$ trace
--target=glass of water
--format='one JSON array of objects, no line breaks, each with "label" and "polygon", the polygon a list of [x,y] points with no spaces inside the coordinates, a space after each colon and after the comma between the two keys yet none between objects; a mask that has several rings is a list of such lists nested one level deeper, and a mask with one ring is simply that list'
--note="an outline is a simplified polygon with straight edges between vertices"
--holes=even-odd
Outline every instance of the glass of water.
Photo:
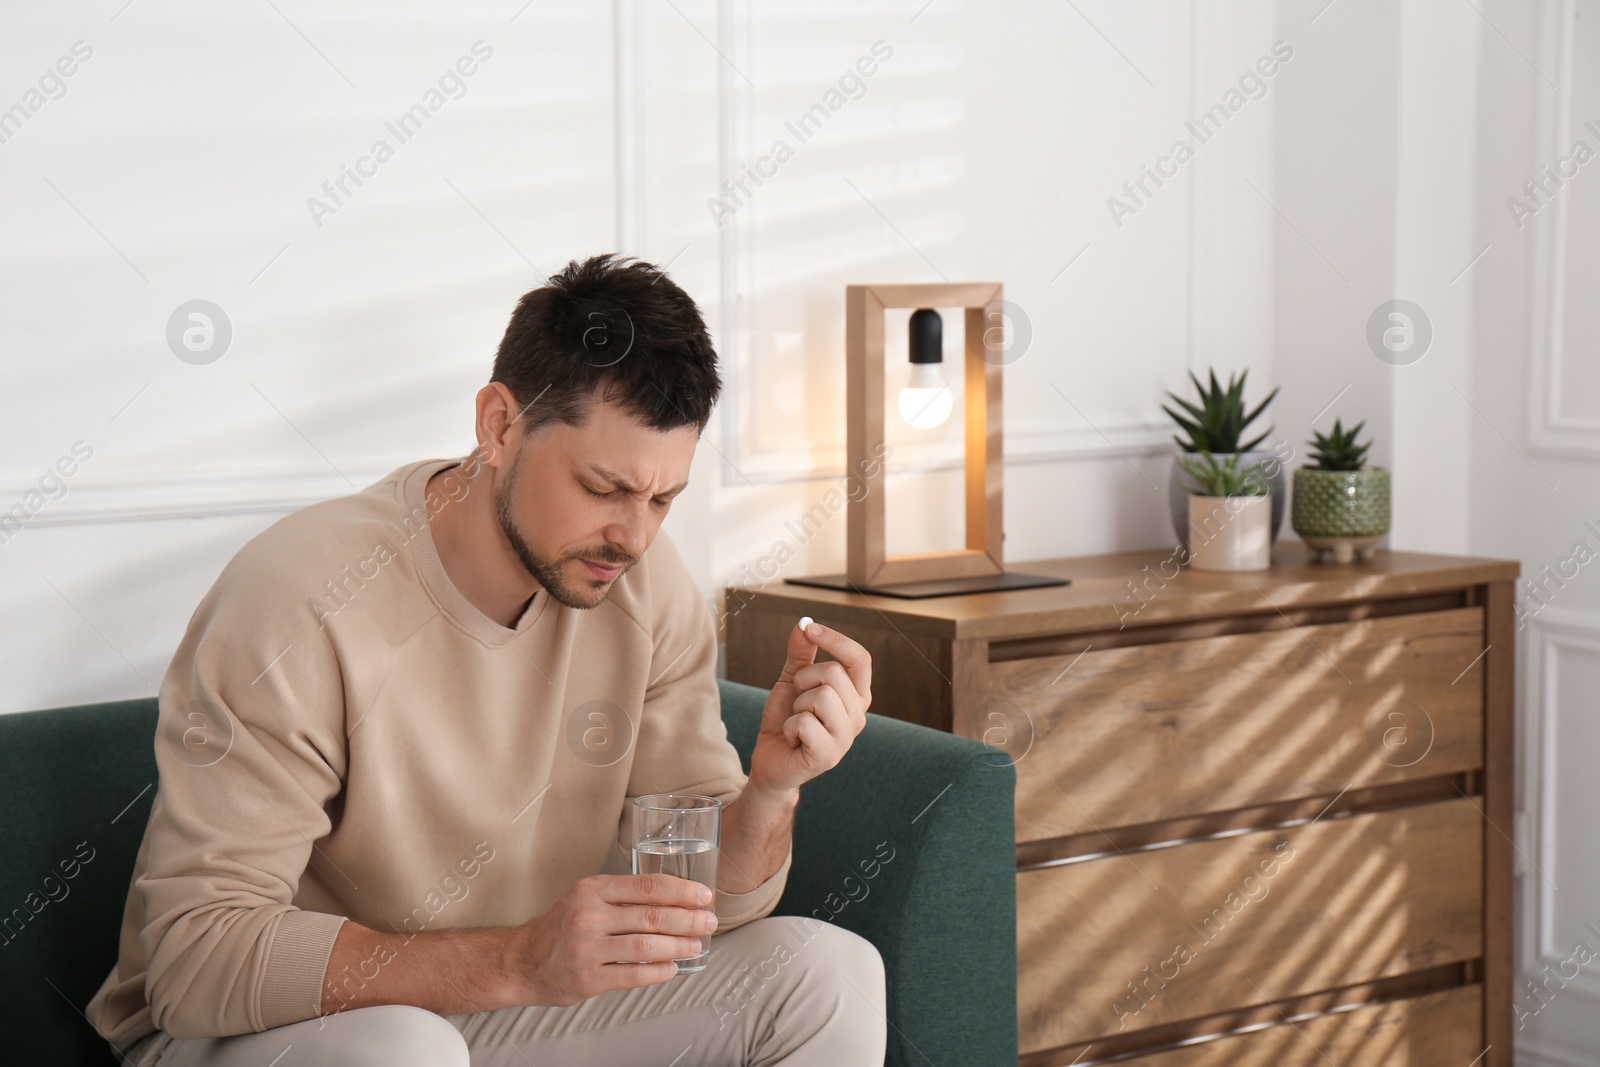
[{"label": "glass of water", "polygon": [[[717,798],[690,794],[652,794],[636,797],[633,802],[633,834],[632,865],[634,874],[662,873],[705,884],[715,892],[720,844],[722,804]],[[676,960],[680,973],[704,970],[710,953],[711,935],[699,935],[703,949],[696,957]],[[703,910],[712,910],[715,905],[707,905]]]}]

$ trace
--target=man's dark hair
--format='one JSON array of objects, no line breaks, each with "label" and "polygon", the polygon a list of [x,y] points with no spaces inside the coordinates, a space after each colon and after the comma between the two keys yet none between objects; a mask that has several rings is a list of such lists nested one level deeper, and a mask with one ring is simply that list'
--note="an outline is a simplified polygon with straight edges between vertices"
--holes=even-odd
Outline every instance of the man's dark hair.
[{"label": "man's dark hair", "polygon": [[498,348],[490,380],[507,386],[520,407],[527,432],[553,422],[582,427],[587,424],[593,391],[603,383],[600,400],[619,402],[630,415],[655,430],[665,431],[691,425],[703,433],[721,388],[716,355],[700,313],[693,300],[658,267],[609,252],[580,262],[575,260],[519,300]]}]

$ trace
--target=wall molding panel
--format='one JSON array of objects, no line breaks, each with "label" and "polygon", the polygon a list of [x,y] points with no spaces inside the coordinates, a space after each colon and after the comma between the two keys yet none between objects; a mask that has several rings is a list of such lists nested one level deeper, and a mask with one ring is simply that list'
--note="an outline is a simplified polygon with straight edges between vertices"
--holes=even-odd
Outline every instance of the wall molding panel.
[{"label": "wall molding panel", "polygon": [[[1575,686],[1562,686],[1562,656],[1587,656],[1600,664],[1600,612],[1550,606],[1529,619],[1524,673],[1525,738],[1523,752],[1524,810],[1531,835],[1532,869],[1521,872],[1522,898],[1520,967],[1528,975],[1539,975],[1548,964],[1553,969],[1571,953],[1571,943],[1561,939],[1581,937],[1598,951],[1594,937],[1582,931],[1559,931],[1555,929],[1557,868],[1560,850],[1553,814],[1557,809],[1557,794],[1561,781],[1557,756],[1560,752],[1563,692],[1570,703]],[[1582,998],[1593,1011],[1600,1012],[1600,968],[1591,963],[1568,981],[1560,995]],[[1579,714],[1575,704],[1569,703],[1566,715]],[[1599,900],[1593,918],[1600,920]]]},{"label": "wall molding panel", "polygon": [[[22,523],[22,528],[102,525],[139,521],[258,514],[286,514],[304,506],[361,490],[392,472],[398,465],[348,470],[341,474],[323,466],[266,468],[262,470],[201,475],[152,473],[99,482],[68,480],[65,495],[47,500]],[[26,493],[39,490],[36,481],[12,481],[0,483],[0,498],[6,510],[22,502]]]},{"label": "wall molding panel", "polygon": [[[1557,456],[1600,457],[1600,420],[1580,419],[1562,414],[1563,371],[1568,352],[1565,322],[1568,289],[1567,254],[1569,239],[1569,195],[1558,195],[1550,206],[1534,215],[1534,264],[1529,421],[1529,438],[1532,451]],[[1540,80],[1538,159],[1546,162],[1558,157],[1571,134],[1576,8],[1575,0],[1542,0],[1540,11],[1541,69],[1558,71],[1554,84]]]}]

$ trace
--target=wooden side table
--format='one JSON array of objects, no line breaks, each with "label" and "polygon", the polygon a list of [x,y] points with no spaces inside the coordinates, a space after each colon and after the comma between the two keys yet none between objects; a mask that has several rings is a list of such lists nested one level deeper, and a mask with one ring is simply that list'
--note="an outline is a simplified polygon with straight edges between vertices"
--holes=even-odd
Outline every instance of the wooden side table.
[{"label": "wooden side table", "polygon": [[1020,1063],[1032,1067],[1121,1060],[1156,1067],[1359,1064],[1503,1067],[1511,1063],[1514,586],[1516,561],[1382,551],[1369,563],[1310,564],[1302,546],[1283,544],[1268,571],[1194,572],[1158,551],[1014,563],[1015,569],[1070,577],[1071,586],[910,600],[784,584],[726,589],[728,678],[767,687],[781,670],[788,628],[807,614],[858,639],[874,656],[873,711],[993,743],[1015,761]]}]

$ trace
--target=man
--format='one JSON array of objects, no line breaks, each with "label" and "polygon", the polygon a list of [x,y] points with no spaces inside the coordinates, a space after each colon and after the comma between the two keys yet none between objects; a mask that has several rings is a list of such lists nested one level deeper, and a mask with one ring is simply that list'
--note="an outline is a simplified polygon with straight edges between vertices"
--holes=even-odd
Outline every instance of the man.
[{"label": "man", "polygon": [[[476,405],[477,448],[465,459],[412,462],[363,491],[296,511],[251,540],[228,564],[195,613],[160,690],[157,791],[125,908],[118,963],[86,1010],[97,1030],[136,1067],[284,1065],[767,1064],[882,1064],[886,1041],[882,959],[864,938],[813,920],[769,916],[785,886],[799,786],[837,764],[862,728],[870,701],[871,660],[859,643],[822,625],[789,631],[786,664],[768,699],[747,778],[720,722],[714,622],[670,539],[659,532],[720,391],[715,355],[694,302],[656,267],[603,255],[568,267],[519,301]],[[681,877],[630,874],[631,798],[663,791],[717,796],[725,805],[716,895]],[[706,970],[678,975],[673,960],[695,956],[716,931]]]}]

